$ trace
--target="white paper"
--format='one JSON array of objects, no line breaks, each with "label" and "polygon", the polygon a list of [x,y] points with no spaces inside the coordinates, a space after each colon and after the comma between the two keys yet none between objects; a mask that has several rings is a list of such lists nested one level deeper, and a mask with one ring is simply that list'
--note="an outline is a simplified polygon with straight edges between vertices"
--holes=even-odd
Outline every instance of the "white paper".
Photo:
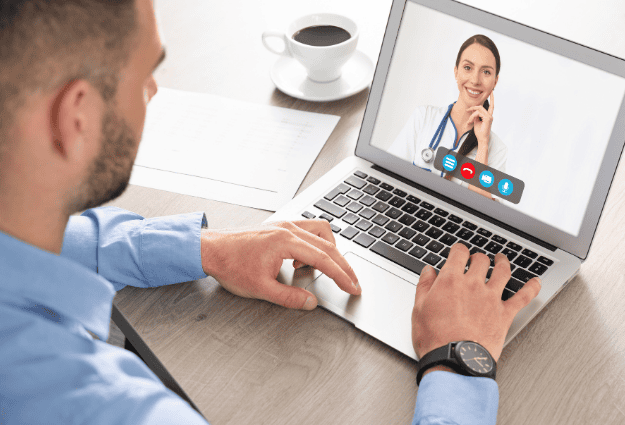
[{"label": "white paper", "polygon": [[130,182],[132,184],[267,210],[275,211],[292,199],[311,166],[341,117],[242,102],[213,95],[160,88],[149,105],[142,139]]}]

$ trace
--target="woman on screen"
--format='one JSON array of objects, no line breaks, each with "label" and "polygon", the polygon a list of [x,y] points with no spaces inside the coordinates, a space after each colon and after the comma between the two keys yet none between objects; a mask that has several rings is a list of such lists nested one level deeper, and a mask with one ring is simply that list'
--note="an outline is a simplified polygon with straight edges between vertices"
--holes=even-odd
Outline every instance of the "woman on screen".
[{"label": "woman on screen", "polygon": [[501,139],[491,131],[494,111],[494,96],[493,91],[497,83],[501,64],[499,53],[496,46],[491,39],[483,35],[474,35],[465,41],[458,52],[454,72],[459,92],[457,101],[447,106],[421,106],[416,109],[389,149],[389,153],[404,159],[423,169],[440,174],[490,199],[494,199],[491,194],[477,187],[461,181],[435,169],[433,165],[436,149],[442,146],[490,167],[505,172],[507,149]]}]

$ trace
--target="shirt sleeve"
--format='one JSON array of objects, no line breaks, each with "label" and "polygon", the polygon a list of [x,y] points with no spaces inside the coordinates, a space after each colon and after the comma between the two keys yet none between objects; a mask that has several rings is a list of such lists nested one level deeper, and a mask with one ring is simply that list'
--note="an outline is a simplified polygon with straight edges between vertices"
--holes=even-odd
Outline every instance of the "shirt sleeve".
[{"label": "shirt sleeve", "polygon": [[98,273],[112,283],[117,292],[127,285],[139,287],[152,287],[206,278],[201,262],[201,229],[206,220],[204,213],[193,213],[166,217],[146,219],[137,214],[114,207],[103,207],[88,210],[80,216],[71,217],[65,231],[64,242],[61,255],[78,262]]},{"label": "shirt sleeve", "polygon": [[494,379],[471,377],[443,371],[433,371],[424,376],[419,387],[412,425],[483,425],[496,424],[499,397],[498,386]]}]

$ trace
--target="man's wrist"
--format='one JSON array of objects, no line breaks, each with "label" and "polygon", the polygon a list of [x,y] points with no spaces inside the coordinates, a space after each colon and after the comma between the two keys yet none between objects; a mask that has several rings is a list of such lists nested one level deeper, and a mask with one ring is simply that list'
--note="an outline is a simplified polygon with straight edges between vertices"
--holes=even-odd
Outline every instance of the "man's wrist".
[{"label": "man's wrist", "polygon": [[447,366],[443,365],[438,365],[427,369],[423,374],[423,376],[424,376],[431,372],[436,371],[445,371],[447,372],[458,373],[454,371],[454,370]]}]

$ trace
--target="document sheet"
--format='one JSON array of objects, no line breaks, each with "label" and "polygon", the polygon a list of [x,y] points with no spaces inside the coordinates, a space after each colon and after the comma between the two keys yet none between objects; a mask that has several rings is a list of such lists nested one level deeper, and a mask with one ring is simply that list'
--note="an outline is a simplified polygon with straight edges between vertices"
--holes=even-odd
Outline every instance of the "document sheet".
[{"label": "document sheet", "polygon": [[186,92],[160,87],[148,106],[143,136],[130,180],[132,184],[210,199],[272,211],[276,210],[292,199],[312,164],[337,124],[340,117],[243,102],[209,94]]}]

